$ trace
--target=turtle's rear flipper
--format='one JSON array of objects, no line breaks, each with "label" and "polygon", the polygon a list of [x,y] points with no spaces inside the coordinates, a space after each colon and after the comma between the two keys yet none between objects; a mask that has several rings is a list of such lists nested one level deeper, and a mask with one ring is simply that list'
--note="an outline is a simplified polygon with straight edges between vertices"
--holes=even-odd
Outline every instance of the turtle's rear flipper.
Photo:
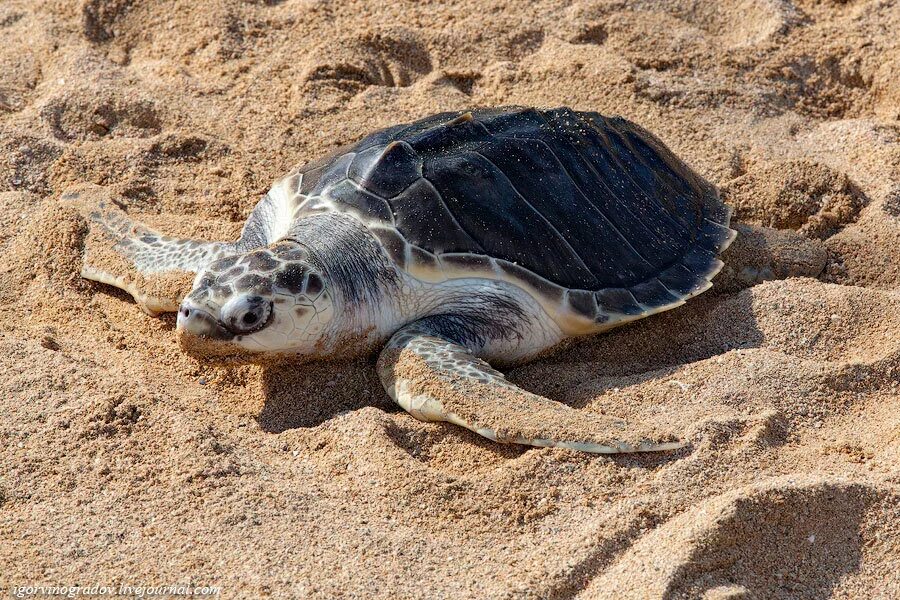
[{"label": "turtle's rear flipper", "polygon": [[457,424],[494,441],[546,447],[558,447],[597,453],[613,453],[678,449],[684,445],[672,436],[638,423],[629,423],[621,419],[578,410],[526,391],[507,381],[503,375],[459,345],[445,339],[421,322],[408,325],[393,336],[377,362],[379,375],[389,395],[412,416],[424,421],[444,421]]},{"label": "turtle's rear flipper", "polygon": [[84,241],[84,258],[81,273],[83,277],[119,288],[130,294],[146,313],[153,315],[177,311],[181,300],[190,290],[195,273],[206,264],[227,253],[232,244],[172,238],[162,235],[143,225],[131,221],[124,212],[108,202],[102,202],[92,207],[79,206],[88,221],[88,231]]}]

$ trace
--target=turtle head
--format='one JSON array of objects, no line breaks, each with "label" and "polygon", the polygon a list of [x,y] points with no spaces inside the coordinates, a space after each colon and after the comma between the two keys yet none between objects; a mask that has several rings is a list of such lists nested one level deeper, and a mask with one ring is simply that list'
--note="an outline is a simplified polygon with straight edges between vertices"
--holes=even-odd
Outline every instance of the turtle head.
[{"label": "turtle head", "polygon": [[214,261],[198,273],[192,290],[181,304],[177,319],[177,330],[180,344],[185,351],[199,358],[231,362],[266,362],[280,357],[315,354],[328,333],[334,310],[324,277],[310,264],[306,250],[292,242],[285,242],[239,255],[228,256]]}]

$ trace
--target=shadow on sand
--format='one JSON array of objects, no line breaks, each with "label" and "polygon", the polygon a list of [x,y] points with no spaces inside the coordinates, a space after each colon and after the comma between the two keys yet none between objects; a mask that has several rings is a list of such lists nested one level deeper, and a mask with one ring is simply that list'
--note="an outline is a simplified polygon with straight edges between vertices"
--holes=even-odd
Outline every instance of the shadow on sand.
[{"label": "shadow on sand", "polygon": [[375,372],[374,358],[345,362],[318,362],[268,367],[263,372],[262,382],[265,399],[264,406],[257,419],[263,430],[272,433],[279,433],[289,429],[305,427],[314,427],[340,413],[359,409],[370,405],[389,411],[399,410],[385,393]]}]

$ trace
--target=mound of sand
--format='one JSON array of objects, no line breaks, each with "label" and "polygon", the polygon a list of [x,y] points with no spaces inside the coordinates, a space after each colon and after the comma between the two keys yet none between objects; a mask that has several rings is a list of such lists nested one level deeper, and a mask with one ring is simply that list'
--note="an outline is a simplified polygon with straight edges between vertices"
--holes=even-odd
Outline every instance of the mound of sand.
[{"label": "mound of sand", "polygon": [[[68,1],[5,0],[0,5],[0,359],[0,587],[41,583],[160,584],[182,582],[221,585],[223,597],[900,598],[900,94],[897,4],[878,0],[725,0],[713,3],[678,0],[535,2],[323,2],[314,0]],[[613,457],[495,445],[453,426],[419,423],[392,405],[379,384],[371,362],[223,370],[196,363],[176,349],[172,317],[150,318],[122,294],[79,278],[84,222],[60,196],[74,185],[98,185],[131,215],[171,234],[229,239],[274,178],[377,127],[415,119],[431,112],[494,104],[561,105],[623,115],[650,129],[716,185],[750,228],[734,247],[745,260],[728,264],[714,290],[683,306],[510,372],[514,382],[578,408],[638,419],[683,432],[693,444],[679,452]]]}]

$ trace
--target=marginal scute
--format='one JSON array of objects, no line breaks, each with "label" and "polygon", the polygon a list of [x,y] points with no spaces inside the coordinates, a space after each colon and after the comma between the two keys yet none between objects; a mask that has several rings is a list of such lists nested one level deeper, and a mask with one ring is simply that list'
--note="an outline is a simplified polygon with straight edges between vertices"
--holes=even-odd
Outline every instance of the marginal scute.
[{"label": "marginal scute", "polygon": [[410,263],[407,269],[416,276],[426,281],[433,282],[437,282],[444,281],[446,278],[435,255],[416,246],[410,246]]},{"label": "marginal scute", "polygon": [[678,302],[680,297],[675,295],[656,278],[632,287],[630,290],[636,301],[643,306],[650,308],[656,308]]},{"label": "marginal scute", "polygon": [[406,269],[406,251],[407,243],[402,236],[398,233],[396,229],[390,229],[383,227],[373,227],[370,230],[377,239],[392,261],[401,269]]},{"label": "marginal scute", "polygon": [[451,272],[458,272],[466,274],[479,273],[490,273],[493,269],[491,258],[483,255],[471,254],[464,254],[447,253],[437,255],[445,273]]},{"label": "marginal scute", "polygon": [[593,292],[586,290],[568,290],[566,293],[567,300],[570,308],[577,313],[593,321],[596,317],[598,310],[597,302]]},{"label": "marginal scute", "polygon": [[700,246],[695,246],[688,251],[684,256],[682,260],[682,264],[695,275],[699,275],[708,271],[717,259],[715,253]]},{"label": "marginal scute", "polygon": [[620,288],[611,288],[595,292],[597,303],[601,310],[606,313],[612,313],[632,316],[641,314],[645,311],[637,302],[634,297],[628,289]]},{"label": "marginal scute", "polygon": [[695,274],[682,264],[676,264],[658,275],[657,279],[668,289],[677,294],[683,296],[689,295],[696,286],[695,278]]},{"label": "marginal scute", "polygon": [[708,201],[705,206],[708,212],[705,218],[716,223],[722,224],[726,224],[730,223],[732,212],[732,208],[721,201],[718,190],[713,190],[711,191],[715,196],[715,201]]},{"label": "marginal scute", "polygon": [[697,241],[705,247],[709,249],[715,249],[726,243],[731,241],[735,235],[734,231],[720,224],[707,220],[705,220],[702,228],[698,236]]},{"label": "marginal scute", "polygon": [[559,286],[518,265],[503,261],[496,261],[499,268],[507,277],[524,282],[535,290],[550,303],[555,304],[561,303],[564,299],[565,288]]}]

